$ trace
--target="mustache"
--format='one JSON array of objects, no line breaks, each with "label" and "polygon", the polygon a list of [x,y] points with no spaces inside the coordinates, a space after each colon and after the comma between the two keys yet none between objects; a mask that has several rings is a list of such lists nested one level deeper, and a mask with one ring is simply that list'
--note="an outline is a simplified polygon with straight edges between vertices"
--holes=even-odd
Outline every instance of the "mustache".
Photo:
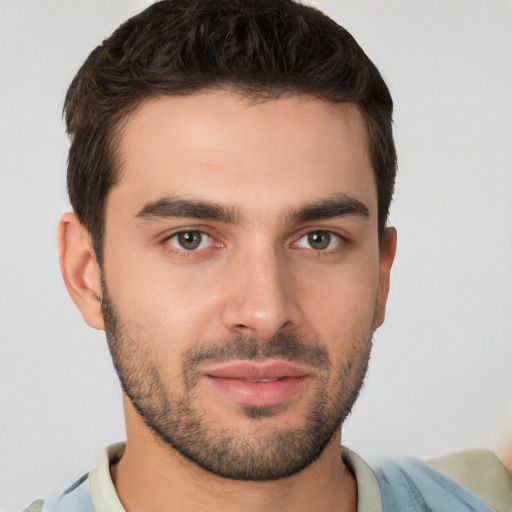
[{"label": "mustache", "polygon": [[184,352],[184,361],[183,368],[186,382],[192,384],[198,368],[202,363],[225,362],[233,360],[247,360],[260,361],[265,359],[280,358],[293,362],[305,364],[320,370],[329,368],[331,364],[328,352],[325,348],[306,340],[295,334],[276,333],[272,338],[264,341],[249,336],[237,335],[222,341],[210,342]]}]

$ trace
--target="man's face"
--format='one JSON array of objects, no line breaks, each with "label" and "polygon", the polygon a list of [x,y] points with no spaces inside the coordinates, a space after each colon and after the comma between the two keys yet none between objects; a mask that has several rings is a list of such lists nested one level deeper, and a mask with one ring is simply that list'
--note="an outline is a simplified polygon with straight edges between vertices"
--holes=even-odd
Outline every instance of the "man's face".
[{"label": "man's face", "polygon": [[120,179],[108,195],[104,251],[103,310],[108,340],[123,386],[134,407],[159,438],[207,470],[231,478],[260,479],[278,478],[297,472],[315,460],[337,432],[357,396],[367,367],[373,330],[382,322],[392,253],[380,250],[377,232],[377,196],[362,117],[353,105],[336,105],[308,97],[298,96],[255,103],[234,93],[209,91],[179,98],[160,97],[143,103],[127,120],[120,139]]}]

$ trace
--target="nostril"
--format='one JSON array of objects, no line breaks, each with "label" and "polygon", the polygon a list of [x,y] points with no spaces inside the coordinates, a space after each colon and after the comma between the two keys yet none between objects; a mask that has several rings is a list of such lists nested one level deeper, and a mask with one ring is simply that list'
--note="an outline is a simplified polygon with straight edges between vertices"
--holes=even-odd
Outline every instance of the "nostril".
[{"label": "nostril", "polygon": [[233,328],[233,330],[241,334],[246,335],[252,335],[255,331],[255,329],[243,324],[236,324]]}]

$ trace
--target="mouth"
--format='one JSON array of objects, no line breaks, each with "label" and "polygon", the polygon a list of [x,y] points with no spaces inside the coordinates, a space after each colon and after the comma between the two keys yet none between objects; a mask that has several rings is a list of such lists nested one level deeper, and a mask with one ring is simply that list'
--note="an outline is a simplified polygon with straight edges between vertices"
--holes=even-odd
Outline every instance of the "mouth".
[{"label": "mouth", "polygon": [[310,379],[310,372],[306,369],[289,362],[272,360],[263,362],[239,361],[205,369],[201,375],[208,384],[227,398],[239,404],[253,406],[270,406],[279,404],[290,399],[304,389]]}]

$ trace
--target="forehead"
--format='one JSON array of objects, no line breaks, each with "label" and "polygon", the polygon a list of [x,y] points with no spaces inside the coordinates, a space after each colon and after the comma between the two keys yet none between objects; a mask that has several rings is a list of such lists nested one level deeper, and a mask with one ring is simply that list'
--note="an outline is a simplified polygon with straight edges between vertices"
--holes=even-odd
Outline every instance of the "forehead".
[{"label": "forehead", "polygon": [[376,188],[368,150],[366,130],[362,116],[354,104],[335,104],[307,96],[293,96],[259,102],[251,101],[236,93],[221,91],[208,91],[182,97],[157,97],[144,102],[127,118],[122,130],[119,145],[120,178],[110,193],[107,205],[107,214],[112,207],[135,211],[149,201],[166,195],[206,200],[269,213],[288,206],[292,207],[334,194],[347,194],[366,203],[372,217],[376,215]]}]

